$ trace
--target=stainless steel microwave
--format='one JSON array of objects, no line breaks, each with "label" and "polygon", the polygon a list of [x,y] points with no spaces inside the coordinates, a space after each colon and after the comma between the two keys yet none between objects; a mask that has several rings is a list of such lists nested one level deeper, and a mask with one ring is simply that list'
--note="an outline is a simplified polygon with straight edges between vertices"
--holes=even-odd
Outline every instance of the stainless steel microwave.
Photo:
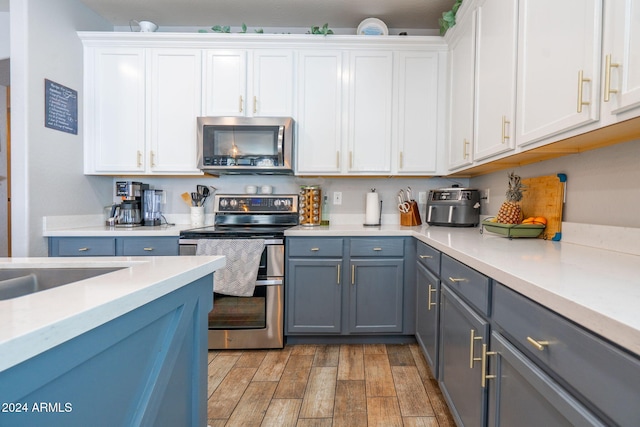
[{"label": "stainless steel microwave", "polygon": [[258,117],[254,118],[238,117],[197,117],[198,148],[198,167],[205,172],[216,174],[293,174],[294,145],[293,140],[293,119],[289,117]]}]

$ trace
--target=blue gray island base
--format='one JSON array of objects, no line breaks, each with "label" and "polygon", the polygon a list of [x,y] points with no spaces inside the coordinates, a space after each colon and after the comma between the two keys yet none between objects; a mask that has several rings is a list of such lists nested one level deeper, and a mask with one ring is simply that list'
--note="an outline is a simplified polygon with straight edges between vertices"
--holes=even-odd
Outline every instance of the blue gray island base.
[{"label": "blue gray island base", "polygon": [[207,316],[212,307],[211,291],[212,273],[189,284],[0,373],[0,423],[3,427],[20,426],[155,426],[206,426],[207,372]]}]

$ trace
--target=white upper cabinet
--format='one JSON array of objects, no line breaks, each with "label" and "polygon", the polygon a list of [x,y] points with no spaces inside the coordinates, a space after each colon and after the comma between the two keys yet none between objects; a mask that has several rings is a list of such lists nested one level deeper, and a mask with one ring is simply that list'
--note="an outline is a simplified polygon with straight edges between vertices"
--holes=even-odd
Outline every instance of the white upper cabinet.
[{"label": "white upper cabinet", "polygon": [[204,79],[205,92],[204,105],[205,116],[292,116],[293,80],[293,52],[289,50],[240,50],[212,49],[205,52]]},{"label": "white upper cabinet", "polygon": [[497,154],[513,150],[515,146],[516,87],[518,27],[518,1],[508,0],[501,1],[480,0],[476,12],[476,41],[475,64],[476,81],[475,87],[474,152],[474,160],[481,160]]},{"label": "white upper cabinet", "polygon": [[136,48],[112,48],[104,47],[85,51],[85,100],[84,105],[85,131],[85,173],[137,173],[144,172],[145,134],[145,50]]},{"label": "white upper cabinet", "polygon": [[377,174],[391,172],[391,129],[393,77],[393,53],[389,51],[375,51],[356,51],[350,53],[349,70],[348,142],[348,162],[347,171],[352,172]]},{"label": "white upper cabinet", "polygon": [[296,169],[298,174],[333,174],[340,173],[343,135],[342,129],[343,111],[343,52],[339,50],[314,50],[298,51],[297,116],[297,156]]},{"label": "white upper cabinet", "polygon": [[397,174],[437,174],[439,152],[442,148],[442,139],[444,118],[443,97],[445,90],[444,73],[440,74],[440,66],[445,62],[446,54],[441,60],[439,52],[416,52],[398,52],[396,60],[397,87],[395,91],[397,96],[396,118],[392,121],[396,124],[397,144],[393,145],[391,152],[392,156],[392,173]]},{"label": "white upper cabinet", "polygon": [[149,78],[150,83],[148,106],[150,117],[147,135],[148,157],[148,165],[147,170],[153,173],[201,173],[196,164],[197,151],[195,117],[199,116],[201,111],[201,50],[179,49],[152,49],[150,53]]},{"label": "white upper cabinet", "polygon": [[526,145],[599,120],[600,92],[600,73],[602,14],[602,0],[520,0],[520,7],[518,65],[518,111],[516,121],[516,139],[518,145]]},{"label": "white upper cabinet", "polygon": [[[613,122],[632,116],[638,116],[637,110],[640,105],[640,0],[612,0],[606,1],[605,20],[603,85],[603,104],[605,111],[613,116]],[[634,108],[635,112],[629,113]]]},{"label": "white upper cabinet", "polygon": [[474,84],[475,54],[475,12],[468,9],[466,14],[457,17],[457,23],[454,34],[450,40],[450,61],[449,65],[450,75],[450,98],[448,152],[448,164],[449,170],[454,170],[473,163],[473,152]]},{"label": "white upper cabinet", "polygon": [[200,80],[200,50],[153,49],[97,47],[85,51],[85,124],[85,174],[199,174],[196,163],[195,115],[199,114],[201,101]]}]

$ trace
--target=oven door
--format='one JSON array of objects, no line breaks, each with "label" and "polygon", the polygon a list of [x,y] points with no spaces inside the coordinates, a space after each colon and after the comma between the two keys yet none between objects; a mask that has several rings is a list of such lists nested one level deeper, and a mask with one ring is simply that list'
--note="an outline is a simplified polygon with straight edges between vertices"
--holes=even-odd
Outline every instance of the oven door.
[{"label": "oven door", "polygon": [[[209,349],[247,349],[270,348],[284,348],[284,245],[282,239],[265,240],[265,247],[260,262],[258,274],[253,295],[248,297],[238,297],[213,293],[213,309],[209,314],[209,324],[208,343]],[[180,255],[196,255],[197,240],[181,239],[180,244]]]}]

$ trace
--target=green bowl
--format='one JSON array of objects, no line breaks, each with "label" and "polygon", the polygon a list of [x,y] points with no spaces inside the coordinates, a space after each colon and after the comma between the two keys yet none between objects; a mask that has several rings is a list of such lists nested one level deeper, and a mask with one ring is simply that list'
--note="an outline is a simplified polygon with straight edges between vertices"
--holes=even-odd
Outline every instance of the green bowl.
[{"label": "green bowl", "polygon": [[482,223],[483,228],[490,232],[512,238],[537,238],[543,231],[546,225],[538,224],[508,224],[493,222],[485,219]]}]

